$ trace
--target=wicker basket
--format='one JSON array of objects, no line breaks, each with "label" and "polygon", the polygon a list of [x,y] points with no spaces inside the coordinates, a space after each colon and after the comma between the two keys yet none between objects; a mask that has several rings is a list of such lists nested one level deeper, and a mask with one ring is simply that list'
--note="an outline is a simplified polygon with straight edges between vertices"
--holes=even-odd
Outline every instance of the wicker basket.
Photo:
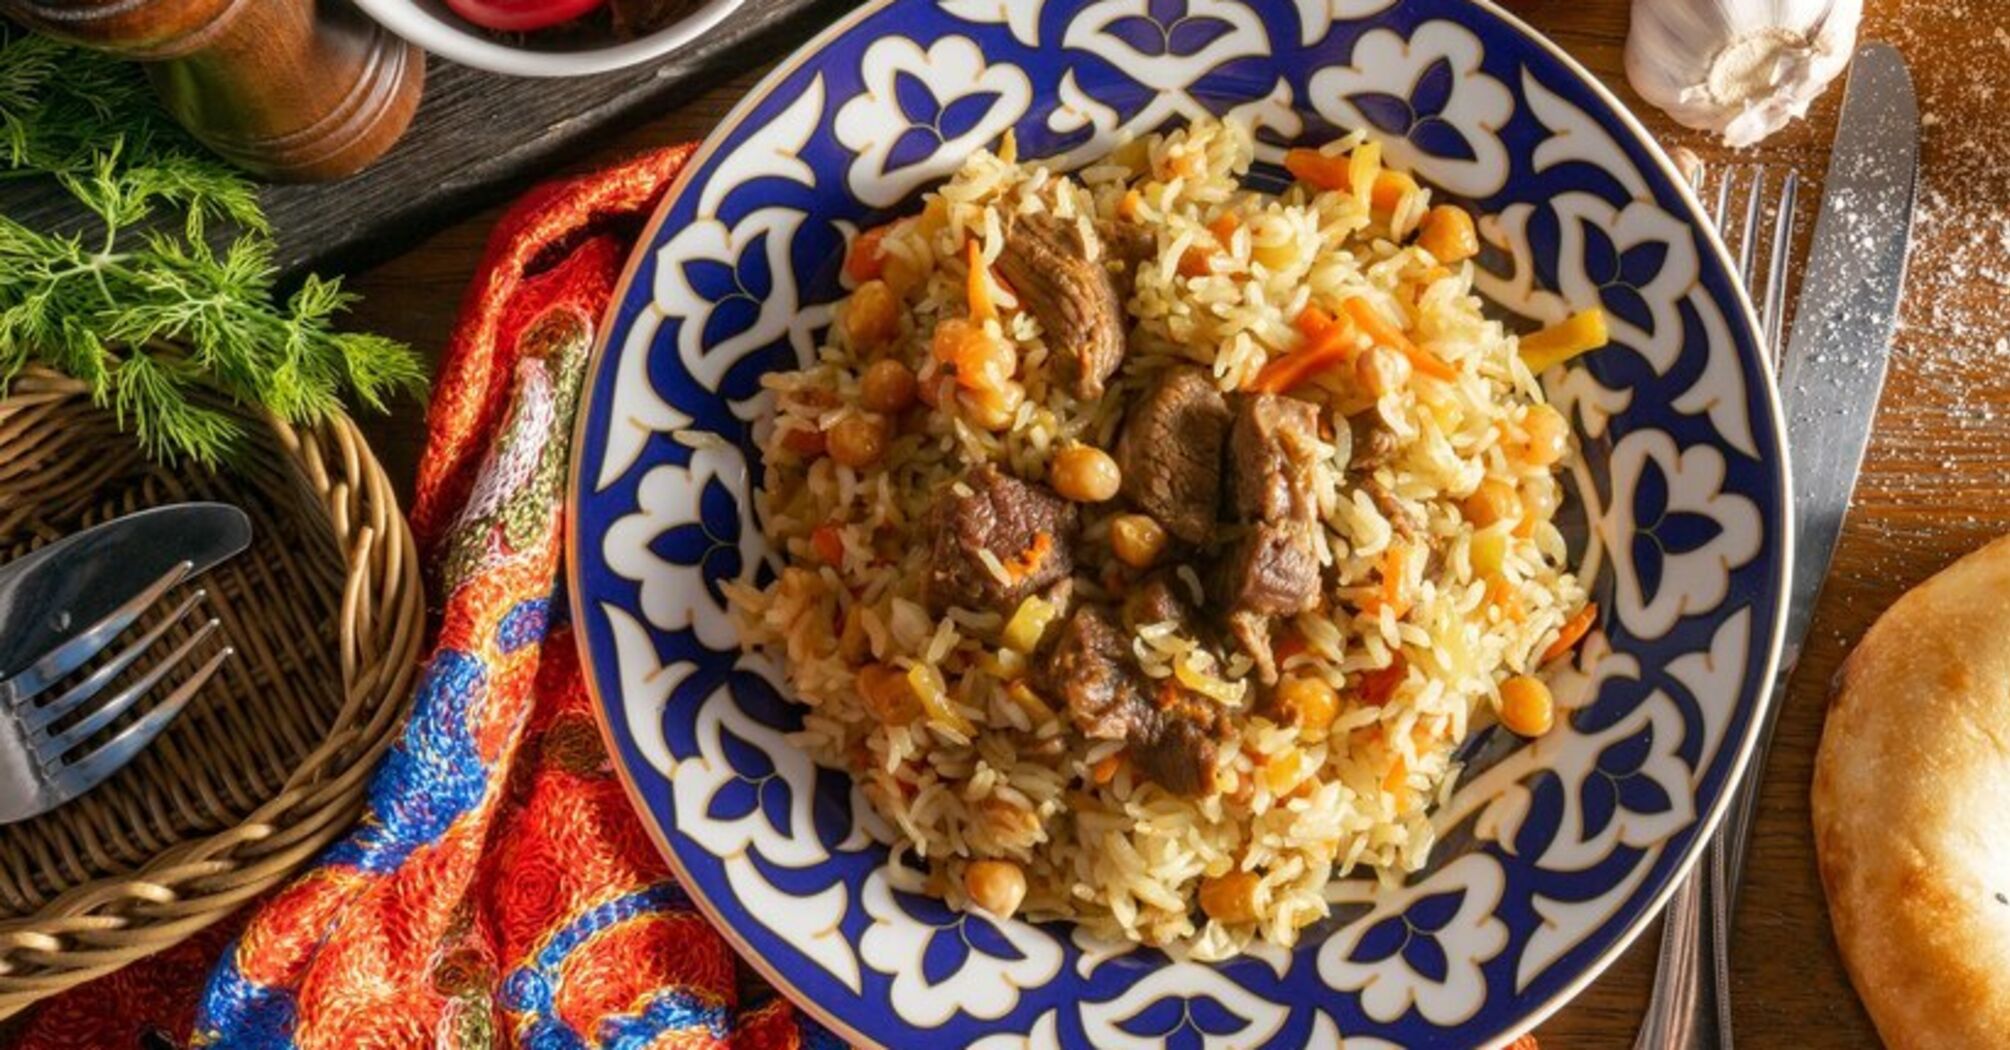
[{"label": "wicker basket", "polygon": [[237,650],[184,714],[135,762],[81,798],[36,819],[0,828],[0,1020],[45,997],[179,942],[284,879],[358,819],[369,767],[394,737],[407,704],[423,631],[423,596],[413,540],[390,484],[353,423],[344,417],[305,431],[265,418],[245,418],[249,451],[233,469],[212,475],[151,464],[75,380],[34,370],[16,378],[0,406],[0,561],[79,528],[142,507],[186,499],[224,500],[246,509],[255,529],[251,550],[202,578],[209,614],[222,622],[217,641]]}]

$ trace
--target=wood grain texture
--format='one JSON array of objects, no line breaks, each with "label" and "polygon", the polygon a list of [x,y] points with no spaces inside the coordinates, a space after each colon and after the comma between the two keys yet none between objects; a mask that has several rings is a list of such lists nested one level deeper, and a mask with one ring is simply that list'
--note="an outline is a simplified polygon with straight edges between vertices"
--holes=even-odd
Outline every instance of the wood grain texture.
[{"label": "wood grain texture", "polygon": [[407,128],[419,103],[424,77],[424,53],[368,20],[348,5],[294,0],[5,0],[0,9],[27,26],[94,48],[147,62],[147,70],[166,108],[197,138],[238,165],[273,180],[322,181],[350,176],[383,155]]},{"label": "wood grain texture", "polygon": [[[667,120],[692,135],[708,129],[668,116],[688,110],[721,115],[739,91],[713,99],[717,86],[737,73],[764,67],[850,6],[840,0],[746,0],[744,6],[683,50],[654,65],[589,77],[564,79],[511,78],[432,59],[428,62],[424,97],[405,137],[371,168],[332,186],[268,186],[261,196],[279,241],[278,265],[289,276],[312,270],[353,270],[382,262],[418,244],[423,237],[509,196],[587,154],[595,145],[630,128]],[[75,229],[83,214],[60,190],[38,182],[0,184],[0,211],[37,228]],[[96,3],[123,9],[128,0],[5,0],[6,4]],[[281,0],[251,0],[277,6]]]},{"label": "wood grain texture", "polygon": [[[1878,1042],[1847,981],[1828,928],[1808,831],[1808,786],[1829,685],[1842,656],[1881,610],[1908,588],[1958,556],[2010,528],[2010,342],[2010,276],[2010,123],[2001,114],[1996,84],[2010,94],[2010,38],[1994,28],[2010,7],[1996,0],[1949,0],[1930,4],[1871,0],[1863,37],[1896,42],[1912,65],[1928,123],[1924,136],[1922,203],[1903,320],[1865,469],[1799,673],[1788,692],[1764,793],[1734,948],[1736,1017],[1743,1046],[1869,1048]],[[493,217],[492,210],[456,224],[359,279],[359,322],[437,350]],[[1508,6],[1601,76],[1670,146],[1686,145],[1713,162],[1732,158],[1698,134],[1682,131],[1638,101],[1621,74],[1626,0],[1510,0]],[[1651,977],[1656,938],[1650,932],[1607,974],[1541,1028],[1550,1049],[1630,1047]],[[705,133],[752,82],[750,73],[665,105],[594,151],[570,152],[553,170],[572,170]],[[1735,159],[1791,164],[1818,181],[1841,92],[1832,90],[1808,121]],[[369,423],[381,454],[399,475],[408,477],[423,423],[415,410]],[[1801,228],[1811,226],[1814,204],[1809,193]]]}]

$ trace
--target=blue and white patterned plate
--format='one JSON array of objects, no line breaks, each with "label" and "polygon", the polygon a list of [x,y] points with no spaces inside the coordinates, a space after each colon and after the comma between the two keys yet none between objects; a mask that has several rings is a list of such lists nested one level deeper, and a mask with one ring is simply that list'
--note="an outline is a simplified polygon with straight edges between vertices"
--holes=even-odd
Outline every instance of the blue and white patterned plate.
[{"label": "blue and white patterned plate", "polygon": [[[1728,259],[1662,153],[1590,76],[1503,12],[1479,0],[885,0],[865,6],[804,48],[743,101],[706,143],[657,214],[610,313],[582,419],[572,491],[571,591],[603,727],[636,804],[685,884],[742,951],[799,1002],[849,1037],[889,1046],[1481,1046],[1521,1033],[1596,975],[1643,928],[1693,859],[1743,765],[1779,648],[1789,513],[1777,400]],[[818,768],[784,739],[800,722],[776,666],[740,649],[719,585],[767,571],[748,484],[761,473],[749,429],[766,409],[757,377],[807,358],[829,317],[846,237],[905,210],[973,150],[1014,129],[1023,156],[1078,165],[1115,143],[1207,112],[1253,123],[1270,150],[1368,128],[1393,161],[1482,210],[1504,245],[1479,281],[1489,299],[1532,326],[1602,303],[1616,344],[1549,380],[1587,450],[1576,476],[1583,562],[1605,620],[1557,688],[1569,717],[1526,748],[1483,747],[1438,822],[1445,835],[1430,870],[1395,892],[1353,880],[1334,883],[1335,915],[1296,946],[1211,965],[1089,940],[1068,927],[966,916],[889,888],[870,810],[844,774]]]}]

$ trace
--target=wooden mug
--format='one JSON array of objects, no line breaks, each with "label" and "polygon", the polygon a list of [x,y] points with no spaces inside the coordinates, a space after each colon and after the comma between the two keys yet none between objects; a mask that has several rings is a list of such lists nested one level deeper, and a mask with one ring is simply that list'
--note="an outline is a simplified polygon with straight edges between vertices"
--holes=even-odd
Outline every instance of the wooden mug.
[{"label": "wooden mug", "polygon": [[39,32],[143,62],[168,111],[198,138],[229,160],[263,176],[287,182],[338,179],[362,169],[390,148],[405,131],[418,105],[424,78],[424,53],[375,24],[342,0],[0,0],[0,11]]}]

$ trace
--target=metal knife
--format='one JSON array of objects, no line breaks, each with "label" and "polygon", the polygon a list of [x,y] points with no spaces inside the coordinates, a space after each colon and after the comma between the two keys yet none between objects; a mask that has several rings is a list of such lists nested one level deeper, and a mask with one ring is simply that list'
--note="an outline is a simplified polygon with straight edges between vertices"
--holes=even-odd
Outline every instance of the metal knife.
[{"label": "metal knife", "polygon": [[247,548],[251,537],[250,521],[239,508],[219,503],[185,503],[141,511],[72,535],[0,567],[0,682],[100,621],[142,588],[184,561],[191,563],[190,578]]},{"label": "metal knife", "polygon": [[1730,927],[1773,729],[1832,559],[1871,429],[1897,319],[1917,193],[1918,107],[1905,60],[1888,44],[1873,43],[1860,48],[1853,59],[1796,313],[1779,378],[1792,463],[1793,552],[1782,656],[1748,769],[1733,796],[1731,810],[1705,856],[1706,938],[1714,963],[1718,1045],[1728,1050],[1732,1045],[1728,988]]}]

